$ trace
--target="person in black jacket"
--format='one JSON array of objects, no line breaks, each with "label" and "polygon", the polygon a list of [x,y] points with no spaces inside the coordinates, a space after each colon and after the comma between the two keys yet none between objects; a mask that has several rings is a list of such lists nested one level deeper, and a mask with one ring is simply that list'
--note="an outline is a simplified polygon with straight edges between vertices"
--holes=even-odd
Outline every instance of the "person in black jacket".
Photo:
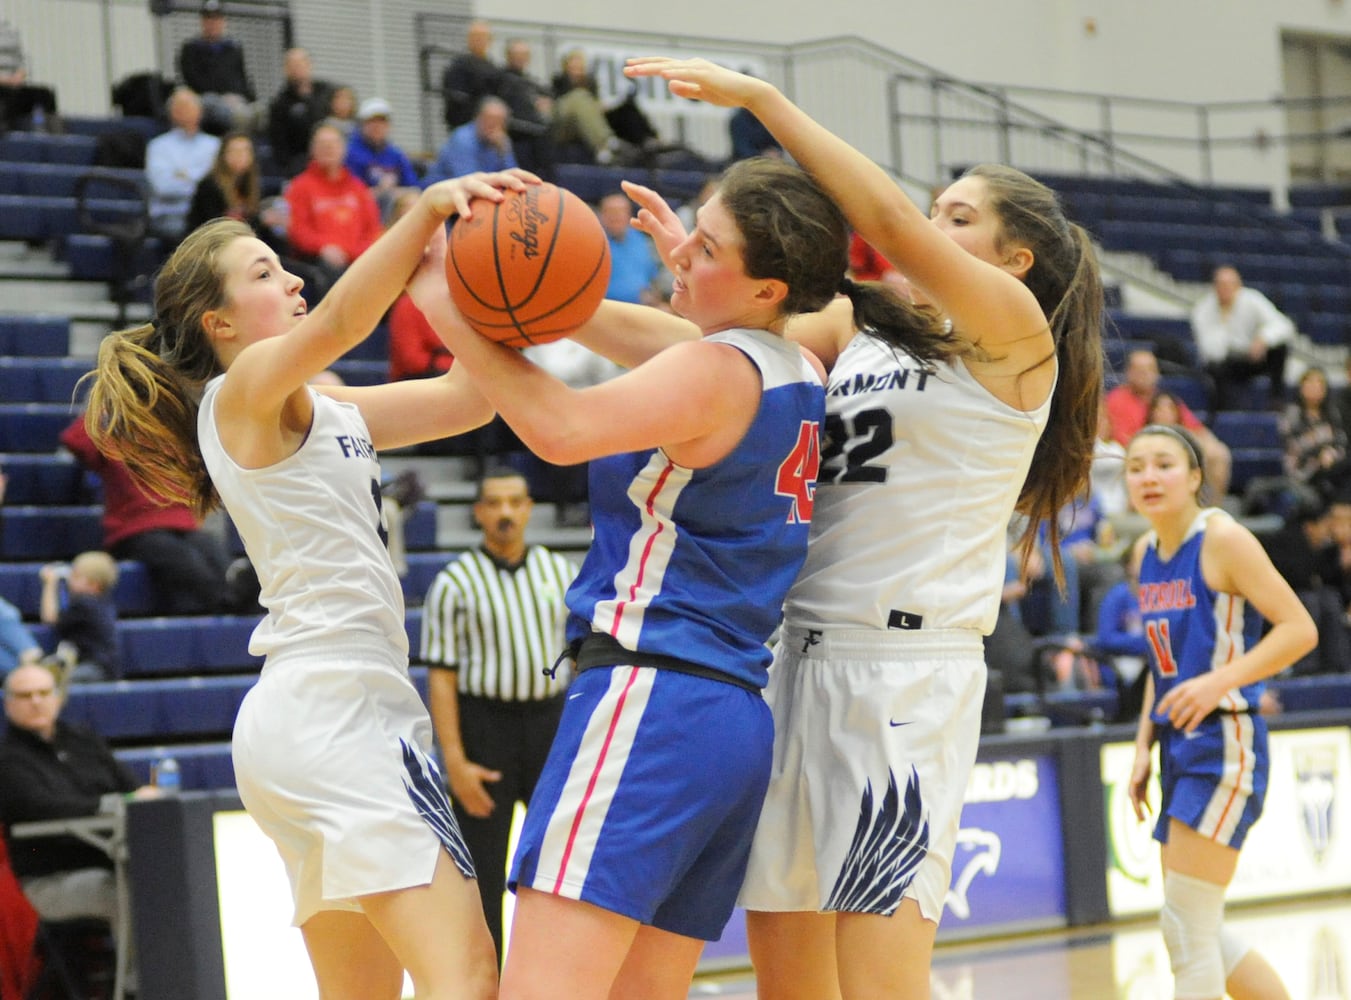
[{"label": "person in black jacket", "polygon": [[309,54],[302,48],[292,48],[286,52],[284,62],[285,84],[269,104],[268,131],[274,164],[289,179],[304,170],[308,162],[309,143],[314,127],[327,117],[334,87],[329,83],[314,78]]},{"label": "person in black jacket", "polygon": [[244,50],[236,40],[227,36],[225,15],[220,0],[205,0],[201,9],[201,34],[184,42],[178,55],[178,70],[183,83],[202,97],[204,112],[203,128],[210,134],[220,135],[232,128],[251,131],[255,123],[255,91],[246,71]]},{"label": "person in black jacket", "polygon": [[[132,773],[116,759],[105,741],[91,731],[59,721],[65,695],[51,670],[41,665],[23,665],[11,672],[4,680],[4,709],[10,727],[0,745],[0,821],[8,828],[21,823],[98,815],[104,795],[152,798],[160,792],[151,786],[140,786]],[[107,920],[117,936],[116,900],[111,861],[101,850],[72,837],[10,839],[11,863],[25,893],[43,919],[57,921],[87,916]]]},{"label": "person in black jacket", "polygon": [[475,21],[468,26],[466,40],[466,51],[459,54],[447,66],[442,77],[442,89],[444,101],[444,118],[448,129],[453,129],[472,120],[483,98],[492,95],[498,95],[502,69],[487,55],[493,39],[491,27],[484,21]]}]

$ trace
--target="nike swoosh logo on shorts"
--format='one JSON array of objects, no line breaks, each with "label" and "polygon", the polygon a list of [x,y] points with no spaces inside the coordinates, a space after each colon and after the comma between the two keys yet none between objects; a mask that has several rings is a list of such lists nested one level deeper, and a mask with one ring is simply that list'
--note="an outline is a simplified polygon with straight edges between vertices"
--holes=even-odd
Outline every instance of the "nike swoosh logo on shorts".
[{"label": "nike swoosh logo on shorts", "polygon": [[898,728],[909,724],[914,720],[908,720],[900,722],[893,720],[889,720],[889,726],[893,728]]}]

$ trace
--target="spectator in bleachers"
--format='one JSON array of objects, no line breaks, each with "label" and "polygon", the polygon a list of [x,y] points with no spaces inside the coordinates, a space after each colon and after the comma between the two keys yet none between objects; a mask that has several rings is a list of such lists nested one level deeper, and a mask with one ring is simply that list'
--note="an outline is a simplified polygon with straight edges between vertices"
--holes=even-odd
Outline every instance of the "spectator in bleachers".
[{"label": "spectator in bleachers", "polygon": [[1148,673],[1145,667],[1149,651],[1141,616],[1132,548],[1128,546],[1123,549],[1119,560],[1123,575],[1103,596],[1098,608],[1096,628],[1093,635],[1092,646],[1096,653],[1107,658],[1116,677],[1121,700],[1118,705],[1117,721],[1137,720],[1142,706],[1145,679]]},{"label": "spectator in bleachers", "polygon": [[[1150,406],[1158,390],[1160,374],[1157,358],[1149,349],[1132,350],[1127,357],[1123,382],[1112,389],[1105,395],[1105,404],[1111,424],[1113,437],[1120,445],[1127,445],[1136,432],[1146,424]],[[1206,480],[1217,503],[1227,494],[1232,468],[1232,458],[1229,448],[1194,415],[1183,401],[1177,402],[1177,423],[1186,428],[1198,439],[1204,459]]]},{"label": "spectator in bleachers", "polygon": [[510,110],[506,102],[497,97],[490,96],[483,99],[473,120],[452,130],[422,179],[423,187],[444,179],[462,176],[476,171],[493,172],[518,166],[512,139],[508,133]]},{"label": "spectator in bleachers", "polygon": [[1351,353],[1347,353],[1346,361],[1345,382],[1332,394],[1333,406],[1339,416],[1342,427],[1351,433]]},{"label": "spectator in bleachers", "polygon": [[58,641],[55,657],[62,667],[64,684],[117,679],[121,672],[121,658],[117,626],[118,615],[111,593],[118,576],[117,564],[107,552],[90,551],[78,554],[70,564],[50,563],[40,567],[41,593],[38,614],[42,623],[52,627]]},{"label": "spectator in bleachers", "polygon": [[1327,500],[1339,494],[1351,480],[1351,466],[1348,462],[1348,437],[1339,412],[1329,401],[1329,390],[1326,374],[1321,368],[1311,367],[1304,372],[1296,388],[1296,399],[1288,405],[1282,416],[1280,426],[1285,449],[1284,464],[1286,474],[1296,482],[1308,487]]},{"label": "spectator in bleachers", "polygon": [[1233,266],[1220,266],[1213,272],[1212,287],[1192,308],[1191,323],[1199,356],[1215,387],[1210,411],[1247,408],[1245,388],[1257,375],[1268,375],[1270,383],[1270,405],[1279,407],[1284,397],[1284,375],[1289,344],[1295,332],[1293,323],[1260,292],[1244,286],[1239,272]]},{"label": "spectator in bleachers", "polygon": [[261,175],[252,138],[247,133],[235,132],[223,137],[210,170],[196,186],[186,219],[185,231],[190,231],[209,219],[224,217],[239,218],[259,229],[258,219],[261,208]]},{"label": "spectator in bleachers", "polygon": [[397,190],[402,187],[415,187],[419,185],[419,174],[408,155],[390,139],[392,107],[382,98],[374,97],[363,101],[358,112],[358,128],[348,141],[346,155],[346,167],[357,177],[370,187],[380,208],[382,218],[386,218],[391,210]]},{"label": "spectator in bleachers", "polygon": [[[1006,557],[1005,576],[997,619],[993,629],[983,640],[986,661],[991,669],[1000,671],[1004,691],[1008,693],[1030,693],[1037,691],[1037,672],[1040,666],[1034,638],[1022,621],[1020,602],[1027,592],[1027,583],[1019,569],[1019,561],[1011,551]],[[1045,568],[1039,551],[1034,549],[1027,562],[1028,573],[1043,574]]]},{"label": "spectator in bleachers", "polygon": [[346,143],[340,130],[330,124],[318,126],[311,140],[311,157],[309,166],[289,184],[285,195],[290,211],[288,237],[293,253],[304,261],[315,265],[326,286],[330,286],[360,254],[370,247],[381,232],[380,211],[371,189],[345,166]]},{"label": "spectator in bleachers", "polygon": [[302,171],[307,163],[310,138],[314,129],[329,113],[334,88],[330,83],[314,78],[311,58],[304,48],[290,48],[284,56],[284,85],[269,104],[268,132],[273,162],[285,177],[290,178]]},{"label": "spectator in bleachers", "polygon": [[[1351,491],[1344,491],[1332,499],[1328,509],[1328,525],[1330,541],[1336,552],[1338,569],[1340,573],[1342,605],[1345,611],[1344,623],[1351,629]],[[1339,668],[1343,671],[1351,671],[1351,662],[1346,662]]]},{"label": "spectator in bleachers", "polygon": [[453,58],[444,71],[442,79],[442,90],[444,102],[444,120],[448,129],[454,129],[471,121],[484,96],[500,94],[499,79],[503,70],[488,56],[493,39],[492,30],[487,22],[479,20],[469,24],[466,37],[466,51]]},{"label": "spectator in bleachers", "polygon": [[57,103],[53,88],[33,84],[28,81],[26,58],[20,33],[7,19],[0,17],[0,135],[11,129],[25,128],[35,131],[59,131],[60,125],[57,115]]},{"label": "spectator in bleachers", "polygon": [[498,94],[507,104],[510,110],[508,130],[520,166],[547,180],[552,178],[555,159],[553,136],[553,99],[546,86],[534,78],[529,71],[532,52],[529,42],[520,38],[508,39],[505,49],[505,63],[498,85]]},{"label": "spectator in bleachers", "polygon": [[[29,665],[14,670],[4,680],[4,700],[8,729],[0,745],[0,823],[10,826],[21,823],[93,816],[101,812],[104,796],[152,798],[161,793],[153,786],[141,786],[129,769],[116,758],[106,742],[92,731],[60,720],[66,693],[48,667]],[[120,926],[112,862],[105,852],[71,836],[51,836],[11,842],[10,861],[28,899],[43,919],[54,922],[86,917],[107,921],[115,938],[132,929]],[[128,988],[135,989],[135,955],[129,964]]]},{"label": "spectator in bleachers", "polygon": [[202,529],[201,521],[188,506],[147,496],[133,481],[124,462],[103,454],[89,437],[83,416],[77,418],[62,432],[60,440],[86,470],[98,476],[102,484],[103,504],[102,524],[104,548],[116,558],[144,564],[154,590],[153,613],[160,615],[210,614],[222,610],[227,561],[222,544],[214,534]]},{"label": "spectator in bleachers", "polygon": [[327,114],[322,123],[330,125],[339,131],[346,143],[356,131],[358,103],[356,92],[352,87],[343,85],[334,89],[331,95]]},{"label": "spectator in bleachers", "polygon": [[574,48],[563,56],[560,73],[554,76],[552,83],[554,102],[554,139],[560,161],[631,165],[641,160],[641,151],[619,138],[607,117],[605,109],[600,100],[597,83],[587,68],[585,52]]},{"label": "spectator in bleachers", "polygon": [[623,302],[655,305],[661,298],[657,283],[663,269],[653,242],[646,233],[633,229],[630,224],[633,217],[632,203],[623,192],[615,192],[601,197],[598,208],[599,218],[609,241],[611,264],[610,279],[605,298]]},{"label": "spectator in bleachers", "polygon": [[1111,420],[1104,400],[1100,405],[1098,428],[1090,471],[1090,491],[1095,498],[1104,517],[1110,519],[1120,518],[1129,512],[1129,503],[1125,487],[1124,472],[1125,447],[1113,437]]},{"label": "spectator in bleachers", "polygon": [[200,10],[200,34],[183,42],[178,55],[179,76],[186,85],[202,97],[204,108],[204,129],[216,136],[231,130],[252,131],[256,124],[255,91],[247,73],[243,48],[236,40],[228,36],[226,18],[221,0],[204,0]]},{"label": "spectator in bleachers", "polygon": [[1309,497],[1296,504],[1282,529],[1262,540],[1273,565],[1298,596],[1318,628],[1318,645],[1288,668],[1296,676],[1346,670],[1351,661],[1351,638],[1347,630],[1347,607],[1343,595],[1345,582],[1340,563],[1340,551],[1332,536],[1332,521],[1321,499]]},{"label": "spectator in bleachers", "polygon": [[146,177],[150,188],[149,201],[150,225],[153,233],[174,245],[184,235],[187,217],[197,185],[211,169],[220,145],[220,139],[201,130],[202,101],[190,88],[180,87],[169,97],[168,110],[172,128],[149,141],[146,148]]}]

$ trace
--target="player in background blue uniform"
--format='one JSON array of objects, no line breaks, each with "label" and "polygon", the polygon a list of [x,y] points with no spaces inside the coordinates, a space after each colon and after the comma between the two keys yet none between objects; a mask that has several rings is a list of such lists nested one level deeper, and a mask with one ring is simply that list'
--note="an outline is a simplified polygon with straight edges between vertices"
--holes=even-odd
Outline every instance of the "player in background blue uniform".
[{"label": "player in background blue uniform", "polygon": [[[1199,446],[1183,429],[1150,424],[1133,437],[1126,456],[1126,482],[1132,506],[1148,520],[1151,529],[1136,544],[1141,615],[1150,649],[1151,668],[1138,729],[1130,795],[1138,819],[1145,817],[1153,740],[1159,739],[1162,800],[1155,836],[1161,843],[1165,899],[1160,922],[1173,969],[1177,1000],[1218,1000],[1227,993],[1238,1000],[1277,1000],[1289,997],[1276,974],[1260,955],[1223,929],[1224,892],[1234,873],[1245,834],[1261,813],[1269,767],[1266,724],[1256,712],[1264,680],[1285,669],[1317,643],[1315,624],[1252,534],[1219,509],[1202,507],[1198,498],[1203,479]],[[1271,630],[1259,640],[1261,616],[1271,623]]]},{"label": "player in background blue uniform", "polygon": [[[571,638],[582,639],[578,670],[549,762],[530,806],[513,876],[519,894],[500,996],[509,1000],[531,998],[684,1000],[704,942],[718,936],[734,905],[770,771],[773,721],[760,693],[771,657],[764,644],[778,622],[780,605],[805,555],[818,460],[818,426],[824,415],[824,373],[816,359],[780,336],[791,315],[822,308],[836,295],[846,275],[848,228],[839,210],[802,171],[776,160],[736,163],[698,214],[697,227],[671,254],[675,279],[671,306],[704,334],[641,359],[626,375],[581,391],[568,388],[512,351],[462,330],[446,343],[523,442],[545,460],[565,465],[591,460],[595,541],[568,598]],[[891,321],[939,340],[944,334],[934,319],[887,295]]]}]

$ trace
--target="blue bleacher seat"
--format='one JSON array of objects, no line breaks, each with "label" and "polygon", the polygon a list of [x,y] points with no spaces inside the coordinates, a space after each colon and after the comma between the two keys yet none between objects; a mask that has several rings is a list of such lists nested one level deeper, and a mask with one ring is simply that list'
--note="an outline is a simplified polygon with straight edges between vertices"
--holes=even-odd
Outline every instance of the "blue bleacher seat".
[{"label": "blue bleacher seat", "polygon": [[1211,430],[1232,449],[1257,449],[1282,450],[1283,443],[1277,414],[1263,411],[1221,411],[1214,415],[1211,422]]},{"label": "blue bleacher seat", "polygon": [[1209,404],[1206,384],[1196,375],[1164,375],[1160,377],[1158,389],[1172,393],[1179,398],[1193,411],[1203,411],[1208,409]]},{"label": "blue bleacher seat", "polygon": [[142,784],[149,783],[152,767],[163,757],[172,756],[180,766],[182,790],[187,791],[227,789],[236,787],[230,743],[227,739],[203,743],[178,743],[158,746],[119,748],[115,750],[115,756],[130,768]]},{"label": "blue bleacher seat", "polygon": [[64,718],[91,728],[111,741],[156,739],[165,740],[218,737],[230,734],[240,704],[257,679],[254,673],[227,676],[126,680],[75,685],[71,688]]},{"label": "blue bleacher seat", "polygon": [[59,435],[72,420],[75,412],[69,404],[55,403],[0,403],[0,452],[52,452],[59,446]]},{"label": "blue bleacher seat", "polygon": [[81,552],[101,548],[102,532],[100,521],[101,507],[77,506],[42,507],[6,505],[0,524],[0,559],[15,561],[30,560],[69,560]]},{"label": "blue bleacher seat", "polygon": [[387,360],[362,360],[343,358],[331,366],[333,371],[341,377],[347,385],[358,386],[385,384],[389,377],[389,364]]},{"label": "blue bleacher seat", "polygon": [[70,318],[60,316],[17,315],[12,314],[0,316],[0,355],[31,357],[65,357],[69,354]]},{"label": "blue bleacher seat", "polygon": [[0,468],[7,476],[6,503],[13,505],[80,505],[90,502],[84,486],[83,468],[65,453],[48,454],[0,453]]},{"label": "blue bleacher seat", "polygon": [[343,361],[380,361],[388,364],[389,354],[389,334],[387,324],[382,323],[376,327],[368,337],[347,352],[343,357]]},{"label": "blue bleacher seat", "polygon": [[119,622],[119,631],[122,647],[124,677],[208,673],[237,673],[257,670],[263,661],[248,653],[248,640],[259,621],[255,616],[183,616],[142,618]]},{"label": "blue bleacher seat", "polygon": [[1279,449],[1259,448],[1231,448],[1232,468],[1229,491],[1234,494],[1241,495],[1247,486],[1254,478],[1279,476],[1283,474],[1283,451]]},{"label": "blue bleacher seat", "polygon": [[405,545],[408,552],[413,552],[435,549],[437,524],[437,504],[432,501],[422,501],[406,518],[404,524]]},{"label": "blue bleacher seat", "polygon": [[1274,679],[1268,682],[1268,687],[1280,700],[1283,712],[1337,709],[1351,709],[1351,673],[1336,674],[1321,674],[1302,677]]},{"label": "blue bleacher seat", "polygon": [[92,365],[87,360],[71,358],[36,358],[0,357],[0,401],[7,403],[70,403],[73,398],[76,384],[83,375],[90,371]]},{"label": "blue bleacher seat", "polygon": [[650,171],[639,168],[576,163],[558,163],[555,168],[554,180],[557,185],[570,191],[583,200],[594,205],[601,198],[608,194],[621,191],[620,182],[625,180],[651,187],[653,179]]},{"label": "blue bleacher seat", "polygon": [[[38,618],[41,587],[39,572],[42,562],[26,562],[7,562],[0,565],[0,596],[15,606],[26,619]],[[141,563],[122,559],[118,564],[118,580],[114,590],[114,601],[122,617],[146,615],[152,609],[154,596],[147,571]]]}]

